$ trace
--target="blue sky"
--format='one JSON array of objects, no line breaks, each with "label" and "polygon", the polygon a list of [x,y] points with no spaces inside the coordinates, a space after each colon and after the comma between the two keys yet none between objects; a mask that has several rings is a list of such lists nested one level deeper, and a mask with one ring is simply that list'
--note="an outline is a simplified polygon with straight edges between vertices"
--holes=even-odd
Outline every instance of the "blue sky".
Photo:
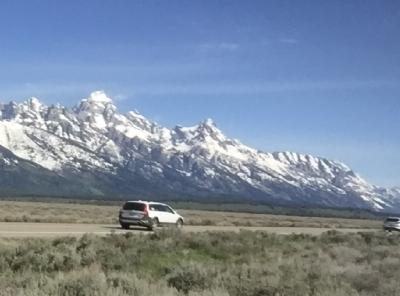
[{"label": "blue sky", "polygon": [[104,0],[90,1],[2,0],[0,6],[0,101],[37,96],[48,104],[57,102],[71,106],[94,90],[104,90],[115,98],[116,104],[121,111],[137,109],[146,116],[164,125],[192,125],[205,118],[211,117],[226,134],[264,151],[285,150],[316,154],[345,162],[371,182],[385,186],[400,185],[400,33],[400,2],[396,0],[366,1],[217,1],[138,1]]}]

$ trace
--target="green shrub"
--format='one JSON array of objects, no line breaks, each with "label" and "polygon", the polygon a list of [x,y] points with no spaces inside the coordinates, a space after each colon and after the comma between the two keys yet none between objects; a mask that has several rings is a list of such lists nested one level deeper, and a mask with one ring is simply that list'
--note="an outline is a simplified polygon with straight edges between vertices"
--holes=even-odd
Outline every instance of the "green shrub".
[{"label": "green shrub", "polygon": [[260,295],[388,295],[400,295],[398,272],[400,265],[400,235],[388,235],[380,232],[370,233],[347,234],[331,231],[320,236],[298,235],[278,235],[259,232],[242,231],[238,233],[228,232],[189,233],[167,229],[144,235],[111,235],[102,237],[87,234],[79,238],[35,239],[16,239],[0,240],[0,295],[193,295],[219,295],[245,296]]},{"label": "green shrub", "polygon": [[212,284],[212,274],[207,274],[205,270],[195,266],[191,265],[192,266],[180,267],[174,268],[172,272],[168,277],[167,281],[169,285],[186,294],[190,291],[202,291],[210,288]]}]

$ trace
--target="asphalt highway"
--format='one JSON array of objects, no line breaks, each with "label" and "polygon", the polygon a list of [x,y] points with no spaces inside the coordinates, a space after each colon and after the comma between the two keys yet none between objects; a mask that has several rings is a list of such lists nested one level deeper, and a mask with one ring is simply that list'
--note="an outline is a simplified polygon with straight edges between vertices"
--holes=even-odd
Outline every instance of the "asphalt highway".
[{"label": "asphalt highway", "polygon": [[[136,227],[132,227],[128,230],[121,229],[119,225],[89,224],[77,224],[55,223],[28,223],[0,222],[0,237],[48,237],[71,236],[81,236],[87,233],[99,235],[107,235],[113,233],[126,233],[141,234],[152,233],[144,228]],[[294,233],[299,234],[305,234],[318,235],[333,228],[319,228],[297,227],[252,227],[230,226],[187,226],[189,225],[183,227],[182,231],[187,232],[222,231],[233,231],[237,232],[241,230],[256,231],[262,231],[272,233],[287,235]],[[353,232],[378,231],[377,229],[336,228],[339,231],[349,233]]]}]

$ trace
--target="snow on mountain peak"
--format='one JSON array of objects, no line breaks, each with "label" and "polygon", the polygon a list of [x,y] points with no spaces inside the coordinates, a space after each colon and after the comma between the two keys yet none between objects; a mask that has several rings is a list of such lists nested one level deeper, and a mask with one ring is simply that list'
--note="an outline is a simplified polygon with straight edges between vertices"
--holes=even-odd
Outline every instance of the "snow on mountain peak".
[{"label": "snow on mountain peak", "polygon": [[394,187],[390,189],[392,190],[391,191],[395,193],[396,195],[400,197],[400,187]]},{"label": "snow on mountain peak", "polygon": [[76,109],[77,113],[83,112],[96,113],[100,113],[104,112],[105,109],[114,109],[114,112],[117,108],[113,105],[113,103],[112,99],[108,97],[104,91],[95,91],[90,94],[88,98],[82,99],[81,101],[75,109]]},{"label": "snow on mountain peak", "polygon": [[209,118],[208,118],[198,124],[197,127],[198,129],[209,132],[210,133],[222,133],[217,126],[213,119]]},{"label": "snow on mountain peak", "polygon": [[209,118],[208,118],[204,120],[203,123],[204,125],[212,127],[216,127],[216,125],[213,119]]},{"label": "snow on mountain peak", "polygon": [[84,121],[89,122],[92,127],[96,129],[105,130],[114,113],[116,112],[117,108],[112,104],[112,100],[106,95],[104,91],[95,91],[90,94],[89,98],[82,100],[79,104],[74,110],[80,120]]},{"label": "snow on mountain peak", "polygon": [[17,114],[18,113],[25,113],[27,112],[33,114],[31,113],[36,113],[36,114],[42,111],[47,107],[36,97],[32,97],[19,104],[18,103],[10,102],[9,107],[14,108]]},{"label": "snow on mountain peak", "polygon": [[227,140],[223,134],[216,126],[212,119],[207,119],[194,126],[190,127],[186,127],[176,126],[174,130],[177,135],[179,139],[192,144],[202,142],[208,142],[212,141],[221,143]]},{"label": "snow on mountain peak", "polygon": [[27,100],[27,102],[31,108],[32,110],[36,111],[40,111],[44,105],[41,103],[39,99],[35,97],[31,97],[31,98]]},{"label": "snow on mountain peak", "polygon": [[108,103],[112,103],[112,99],[108,97],[104,91],[100,90],[99,91],[95,91],[90,94],[89,98],[85,99],[90,102]]},{"label": "snow on mountain peak", "polygon": [[263,153],[225,136],[212,119],[207,119],[192,127],[184,127],[178,126],[172,129],[160,126],[134,110],[125,114],[119,113],[104,91],[94,91],[73,109],[56,106],[45,107],[36,97],[21,103],[0,104],[0,145],[8,149],[19,157],[36,163],[50,170],[61,171],[65,168],[74,168],[79,172],[81,168],[91,168],[115,175],[120,168],[124,175],[119,176],[128,184],[132,183],[130,178],[144,178],[151,183],[156,182],[172,190],[189,190],[185,193],[196,195],[196,191],[247,197],[282,202],[314,203],[325,206],[367,207],[380,210],[396,206],[400,207],[400,190],[393,188],[391,191],[371,185],[342,163],[310,155],[291,152]]}]

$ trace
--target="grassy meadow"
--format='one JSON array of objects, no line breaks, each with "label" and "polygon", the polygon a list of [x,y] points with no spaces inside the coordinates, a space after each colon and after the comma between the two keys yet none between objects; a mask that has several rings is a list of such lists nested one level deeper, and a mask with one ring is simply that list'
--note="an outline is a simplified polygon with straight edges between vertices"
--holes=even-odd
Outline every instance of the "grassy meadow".
[{"label": "grassy meadow", "polygon": [[85,235],[80,238],[69,237],[53,239],[0,239],[0,295],[83,295],[87,296],[120,295],[190,295],[239,296],[328,295],[347,296],[374,295],[387,296],[400,295],[399,269],[400,265],[400,235],[381,232],[346,234],[330,231],[319,236],[299,235],[278,235],[259,232],[221,233],[187,233],[169,229],[146,235],[134,235],[130,233],[119,235],[114,234],[104,237]]},{"label": "grassy meadow", "polygon": [[[106,224],[113,224],[118,223],[118,218],[119,205],[103,205],[51,202],[2,201],[0,203],[0,222],[38,222],[61,223],[83,223]],[[371,219],[359,219],[314,217],[247,213],[215,211],[178,209],[179,213],[185,217],[185,224],[190,225],[231,226],[240,226],[303,227],[347,228],[381,228],[381,220]]]}]

